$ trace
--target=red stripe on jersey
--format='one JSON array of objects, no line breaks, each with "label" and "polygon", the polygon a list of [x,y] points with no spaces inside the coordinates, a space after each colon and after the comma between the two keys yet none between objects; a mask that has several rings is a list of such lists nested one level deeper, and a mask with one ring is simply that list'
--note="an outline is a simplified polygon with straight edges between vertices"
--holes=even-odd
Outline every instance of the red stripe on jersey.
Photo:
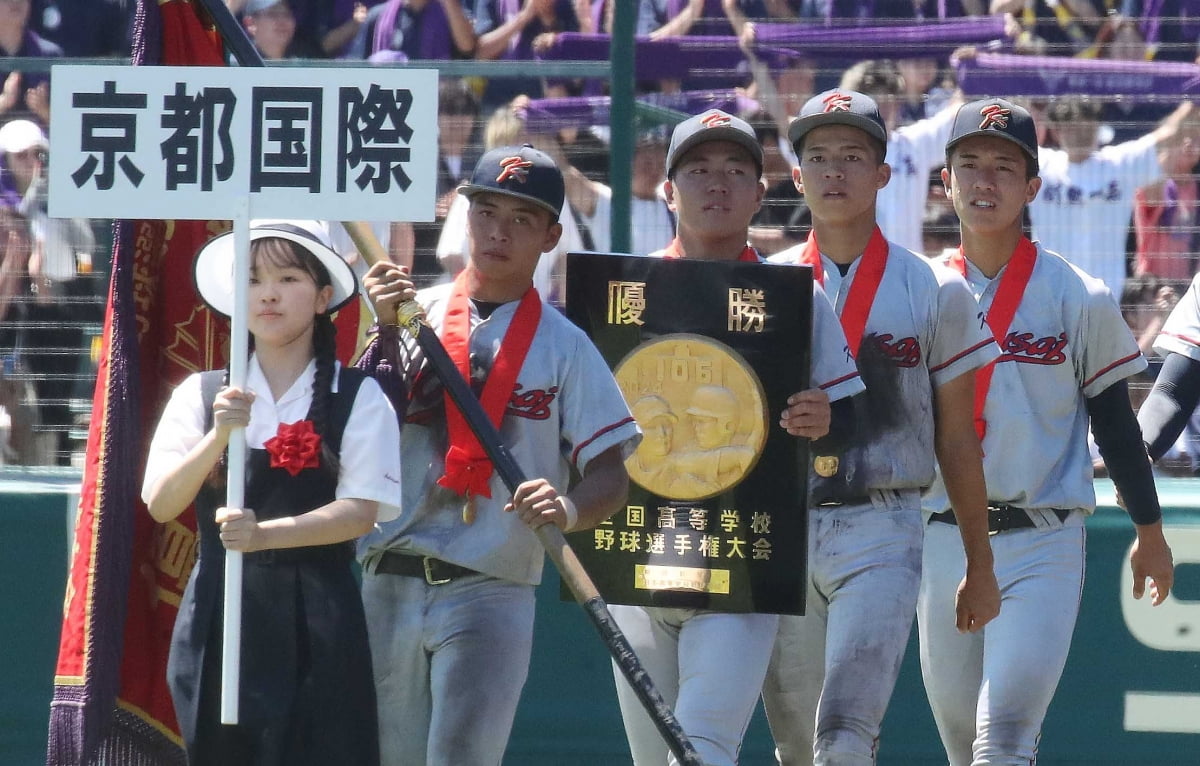
[{"label": "red stripe on jersey", "polygon": [[994,341],[991,337],[959,353],[945,362],[930,369],[930,373],[939,371],[951,365],[966,356],[990,344],[994,344]]},{"label": "red stripe on jersey", "polygon": [[1193,346],[1200,347],[1200,339],[1193,338],[1189,336],[1175,333],[1163,332],[1160,334],[1181,340]]},{"label": "red stripe on jersey", "polygon": [[828,389],[846,381],[859,377],[859,373],[856,371],[818,386],[819,389],[824,390]]},{"label": "red stripe on jersey", "polygon": [[1140,350],[1128,356],[1114,362],[1103,368],[1090,378],[1084,381],[1083,387],[1087,386],[1103,375],[1115,368],[1127,363],[1139,357],[1141,354]]},{"label": "red stripe on jersey", "polygon": [[595,433],[593,436],[580,443],[571,453],[571,460],[572,464],[576,464],[579,453],[590,444],[602,436],[627,424],[632,422],[636,422],[634,418],[629,417],[604,428]]}]

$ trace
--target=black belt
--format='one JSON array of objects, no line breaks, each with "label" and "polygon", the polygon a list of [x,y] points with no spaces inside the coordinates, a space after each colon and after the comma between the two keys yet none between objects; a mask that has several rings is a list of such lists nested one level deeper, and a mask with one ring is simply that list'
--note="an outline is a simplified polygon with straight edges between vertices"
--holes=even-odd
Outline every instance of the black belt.
[{"label": "black belt", "polygon": [[[1031,528],[1036,526],[1033,520],[1025,509],[1009,505],[988,505],[988,522],[989,534],[997,534],[1014,529],[1025,528]],[[952,510],[930,515],[930,522],[938,522],[956,525],[957,521]],[[1052,510],[1061,522],[1066,520],[1070,513],[1069,509],[1056,509],[1045,509]]]},{"label": "black belt", "polygon": [[374,569],[375,574],[388,574],[420,578],[432,585],[445,584],[460,578],[480,575],[477,571],[438,559],[389,551],[384,551]]}]

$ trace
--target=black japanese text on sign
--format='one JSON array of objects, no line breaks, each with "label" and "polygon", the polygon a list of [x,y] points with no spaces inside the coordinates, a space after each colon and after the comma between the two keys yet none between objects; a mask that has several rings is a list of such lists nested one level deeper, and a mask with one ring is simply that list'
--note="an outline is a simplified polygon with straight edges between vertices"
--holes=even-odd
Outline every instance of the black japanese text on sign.
[{"label": "black japanese text on sign", "polygon": [[252,216],[346,220],[432,221],[437,151],[437,73],[432,70],[384,69],[345,69],[76,66],[52,67],[50,209],[52,216],[171,218],[190,219],[229,218],[234,200],[249,196]]}]

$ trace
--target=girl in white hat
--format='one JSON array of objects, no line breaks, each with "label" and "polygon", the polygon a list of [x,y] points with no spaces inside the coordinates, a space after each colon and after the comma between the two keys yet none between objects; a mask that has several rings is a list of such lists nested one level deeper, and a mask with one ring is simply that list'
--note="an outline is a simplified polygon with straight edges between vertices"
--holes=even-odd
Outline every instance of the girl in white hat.
[{"label": "girl in white hat", "polygon": [[[150,449],[142,495],[153,518],[170,523],[194,502],[198,532],[197,559],[179,608],[168,660],[168,680],[190,764],[378,764],[378,742],[374,690],[363,610],[353,569],[353,540],[371,529],[378,518],[393,518],[399,503],[399,426],[394,410],[374,380],[335,362],[332,312],[356,297],[356,284],[349,266],[331,249],[322,226],[309,221],[257,221],[252,224],[248,322],[252,349],[245,390],[223,384],[223,370],[192,375],[175,390],[157,427]],[[244,552],[239,724],[222,726],[219,716],[223,574],[226,549]],[[199,294],[213,311],[229,316],[233,301],[233,236],[227,233],[210,241],[198,254],[194,273]],[[244,427],[248,451],[244,508],[224,508],[224,453],[233,429]]]}]

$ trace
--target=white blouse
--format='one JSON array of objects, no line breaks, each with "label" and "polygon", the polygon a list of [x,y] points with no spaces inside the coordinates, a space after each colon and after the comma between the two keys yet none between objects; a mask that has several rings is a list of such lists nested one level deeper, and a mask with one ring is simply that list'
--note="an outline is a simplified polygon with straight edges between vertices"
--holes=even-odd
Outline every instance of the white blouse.
[{"label": "white blouse", "polygon": [[[369,377],[361,385],[352,407],[342,438],[339,475],[335,495],[336,499],[353,498],[379,502],[377,521],[388,521],[398,517],[400,502],[400,430],[393,407],[376,382]],[[157,482],[176,467],[204,436],[206,415],[201,398],[201,375],[197,373],[185,379],[173,392],[160,419],[150,446],[141,497],[146,500]],[[316,360],[311,361],[290,388],[277,401],[272,398],[269,385],[256,359],[253,355],[248,364],[246,389],[256,394],[246,432],[247,447],[260,448],[275,435],[280,425],[293,423],[306,418],[311,402]],[[338,377],[335,370],[332,390],[337,391]]]}]

